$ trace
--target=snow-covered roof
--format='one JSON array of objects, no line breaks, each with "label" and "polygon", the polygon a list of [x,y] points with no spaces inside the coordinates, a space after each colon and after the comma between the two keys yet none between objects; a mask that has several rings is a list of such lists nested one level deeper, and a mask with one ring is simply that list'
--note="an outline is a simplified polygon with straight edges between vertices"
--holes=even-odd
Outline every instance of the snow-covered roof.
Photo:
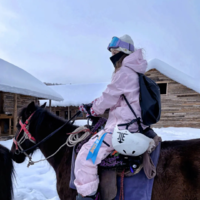
[{"label": "snow-covered roof", "polygon": [[[94,99],[99,97],[106,88],[108,82],[103,82],[105,83],[101,83],[81,84],[75,84],[61,85],[57,85],[47,86],[49,87],[57,92],[63,96],[64,100],[65,101],[58,102],[52,101],[52,106],[76,106],[80,105],[83,103],[88,104],[86,103],[91,103]],[[47,101],[44,101],[46,100],[40,100],[40,104],[42,104]],[[48,101],[47,103],[47,107],[48,105]]]},{"label": "snow-covered roof", "polygon": [[62,96],[59,94],[54,90],[47,86],[36,78],[24,70],[12,64],[1,59],[0,60],[0,91],[15,93],[20,94],[37,97],[41,98],[50,99],[57,101],[59,101],[63,100]]},{"label": "snow-covered roof", "polygon": [[173,67],[162,61],[158,59],[153,59],[148,62],[148,67],[146,71],[148,71],[152,69],[156,69],[161,73],[166,76],[179,83],[199,93],[200,93],[200,81],[199,81],[196,79]]}]

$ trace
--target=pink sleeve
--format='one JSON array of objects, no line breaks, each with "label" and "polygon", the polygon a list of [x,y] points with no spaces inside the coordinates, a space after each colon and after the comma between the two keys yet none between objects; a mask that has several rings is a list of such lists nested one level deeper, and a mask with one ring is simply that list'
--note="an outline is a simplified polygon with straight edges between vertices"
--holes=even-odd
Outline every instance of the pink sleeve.
[{"label": "pink sleeve", "polygon": [[109,85],[108,84],[106,89],[99,98],[94,101],[93,104],[92,108],[97,115],[99,115],[104,113],[106,109],[110,109],[111,108],[116,104],[120,97],[124,92],[124,88],[126,87],[127,81],[127,74],[119,71],[115,73],[112,79],[112,81]]}]

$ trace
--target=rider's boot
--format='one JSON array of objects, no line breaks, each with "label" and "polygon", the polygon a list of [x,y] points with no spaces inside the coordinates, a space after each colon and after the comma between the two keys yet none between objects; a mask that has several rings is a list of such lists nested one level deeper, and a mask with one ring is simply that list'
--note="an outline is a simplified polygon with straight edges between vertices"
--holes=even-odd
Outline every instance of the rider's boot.
[{"label": "rider's boot", "polygon": [[96,196],[97,195],[90,196],[86,196],[84,197],[79,194],[76,196],[76,200],[95,200]]}]

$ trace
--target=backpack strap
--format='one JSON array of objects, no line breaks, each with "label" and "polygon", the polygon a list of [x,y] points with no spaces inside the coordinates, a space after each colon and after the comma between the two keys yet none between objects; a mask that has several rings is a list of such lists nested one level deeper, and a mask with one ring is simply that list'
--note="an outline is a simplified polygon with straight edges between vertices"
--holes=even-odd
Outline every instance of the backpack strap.
[{"label": "backpack strap", "polygon": [[137,116],[133,109],[129,103],[125,95],[123,93],[122,95],[130,109],[133,113],[137,120]]},{"label": "backpack strap", "polygon": [[122,124],[118,124],[118,126],[126,126],[126,128],[127,130],[129,126],[135,122],[137,122],[139,118],[135,119],[134,118],[131,122]]},{"label": "backpack strap", "polygon": [[[139,119],[131,106],[128,101],[125,95],[123,93],[122,96],[126,102],[128,106],[133,113],[136,118],[136,119],[133,120],[129,123],[123,125],[127,125],[127,127],[131,125],[132,123],[137,122],[138,124],[139,130],[142,134],[143,133],[143,129],[141,125],[141,122],[140,117]],[[121,123],[120,125],[122,126]]]}]

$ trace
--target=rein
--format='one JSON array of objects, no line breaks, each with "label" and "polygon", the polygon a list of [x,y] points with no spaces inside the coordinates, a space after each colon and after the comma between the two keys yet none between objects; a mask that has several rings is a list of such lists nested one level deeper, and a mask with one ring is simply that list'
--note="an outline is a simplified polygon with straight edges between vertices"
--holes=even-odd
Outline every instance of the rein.
[{"label": "rein", "polygon": [[[49,158],[54,156],[62,147],[66,145],[66,141],[63,145],[62,144],[56,152],[45,159],[44,159],[37,161],[32,161],[32,156],[29,156],[26,152],[32,149],[37,147],[41,144],[43,143],[51,137],[60,130],[67,124],[77,116],[79,115],[81,111],[78,111],[73,117],[60,127],[54,131],[49,135],[45,138],[35,145],[25,150],[23,150],[22,146],[21,148],[21,144],[27,139],[33,143],[35,144],[36,142],[35,138],[34,138],[28,130],[29,124],[29,122],[31,118],[34,114],[35,112],[31,114],[29,118],[26,120],[24,124],[23,124],[21,120],[20,121],[21,128],[19,134],[15,137],[14,137],[13,141],[16,146],[15,154],[20,155],[18,154],[23,153],[29,158],[29,162],[27,166],[28,168],[30,165],[34,165],[35,163],[49,159]],[[20,140],[18,142],[17,140],[20,134],[24,129],[24,134]]]},{"label": "rein", "polygon": [[[78,128],[73,132],[72,133],[68,133],[69,137],[67,138],[66,142],[59,147],[56,152],[55,152],[51,155],[44,159],[43,159],[36,161],[32,161],[32,158],[28,156],[29,158],[29,162],[27,166],[28,168],[30,165],[34,165],[36,163],[47,160],[52,157],[57,153],[61,150],[60,149],[66,145],[69,147],[73,147],[74,146],[81,141],[87,138],[91,133],[88,128],[87,128],[83,126],[82,126]],[[79,138],[77,134],[81,132],[85,132],[85,134]],[[70,137],[70,136],[72,136],[71,140]],[[75,139],[74,137],[75,135]]]},{"label": "rein", "polygon": [[60,130],[67,124],[69,124],[71,120],[72,120],[76,117],[82,112],[80,111],[78,111],[73,117],[60,127],[54,131],[45,138],[39,142],[35,145],[27,149],[20,152],[21,153],[23,153],[33,149],[37,147],[41,144],[43,143],[51,137]]},{"label": "rein", "polygon": [[[60,149],[66,145],[70,147],[74,146],[79,142],[88,137],[91,133],[88,128],[84,127],[80,127],[76,129],[73,133],[67,133],[70,135],[65,143],[60,146],[56,152],[44,159],[42,159],[38,161],[32,161],[32,156],[29,156],[26,152],[37,147],[41,144],[43,143],[51,137],[60,130],[67,124],[69,123],[73,123],[72,120],[78,116],[81,112],[82,111],[78,111],[74,116],[70,118],[67,122],[57,129],[50,134],[45,138],[36,144],[36,140],[35,139],[28,130],[29,126],[29,122],[31,118],[34,114],[35,112],[31,114],[31,116],[26,120],[24,124],[23,124],[21,120],[20,121],[21,128],[19,133],[13,140],[13,141],[16,146],[15,154],[20,155],[18,154],[22,153],[29,158],[29,162],[27,166],[28,167],[31,165],[33,165],[38,162],[47,160],[52,157],[57,153],[61,150]],[[33,143],[35,144],[35,145],[29,148],[25,150],[21,147],[21,144],[27,139]],[[97,126],[93,127],[92,131],[96,131],[104,122],[105,124],[106,119],[102,119],[95,125]],[[24,130],[24,134],[20,140],[18,142],[17,140],[22,130]],[[85,132],[85,134],[79,138],[78,133],[81,132]],[[18,147],[19,145],[19,149]]]}]

